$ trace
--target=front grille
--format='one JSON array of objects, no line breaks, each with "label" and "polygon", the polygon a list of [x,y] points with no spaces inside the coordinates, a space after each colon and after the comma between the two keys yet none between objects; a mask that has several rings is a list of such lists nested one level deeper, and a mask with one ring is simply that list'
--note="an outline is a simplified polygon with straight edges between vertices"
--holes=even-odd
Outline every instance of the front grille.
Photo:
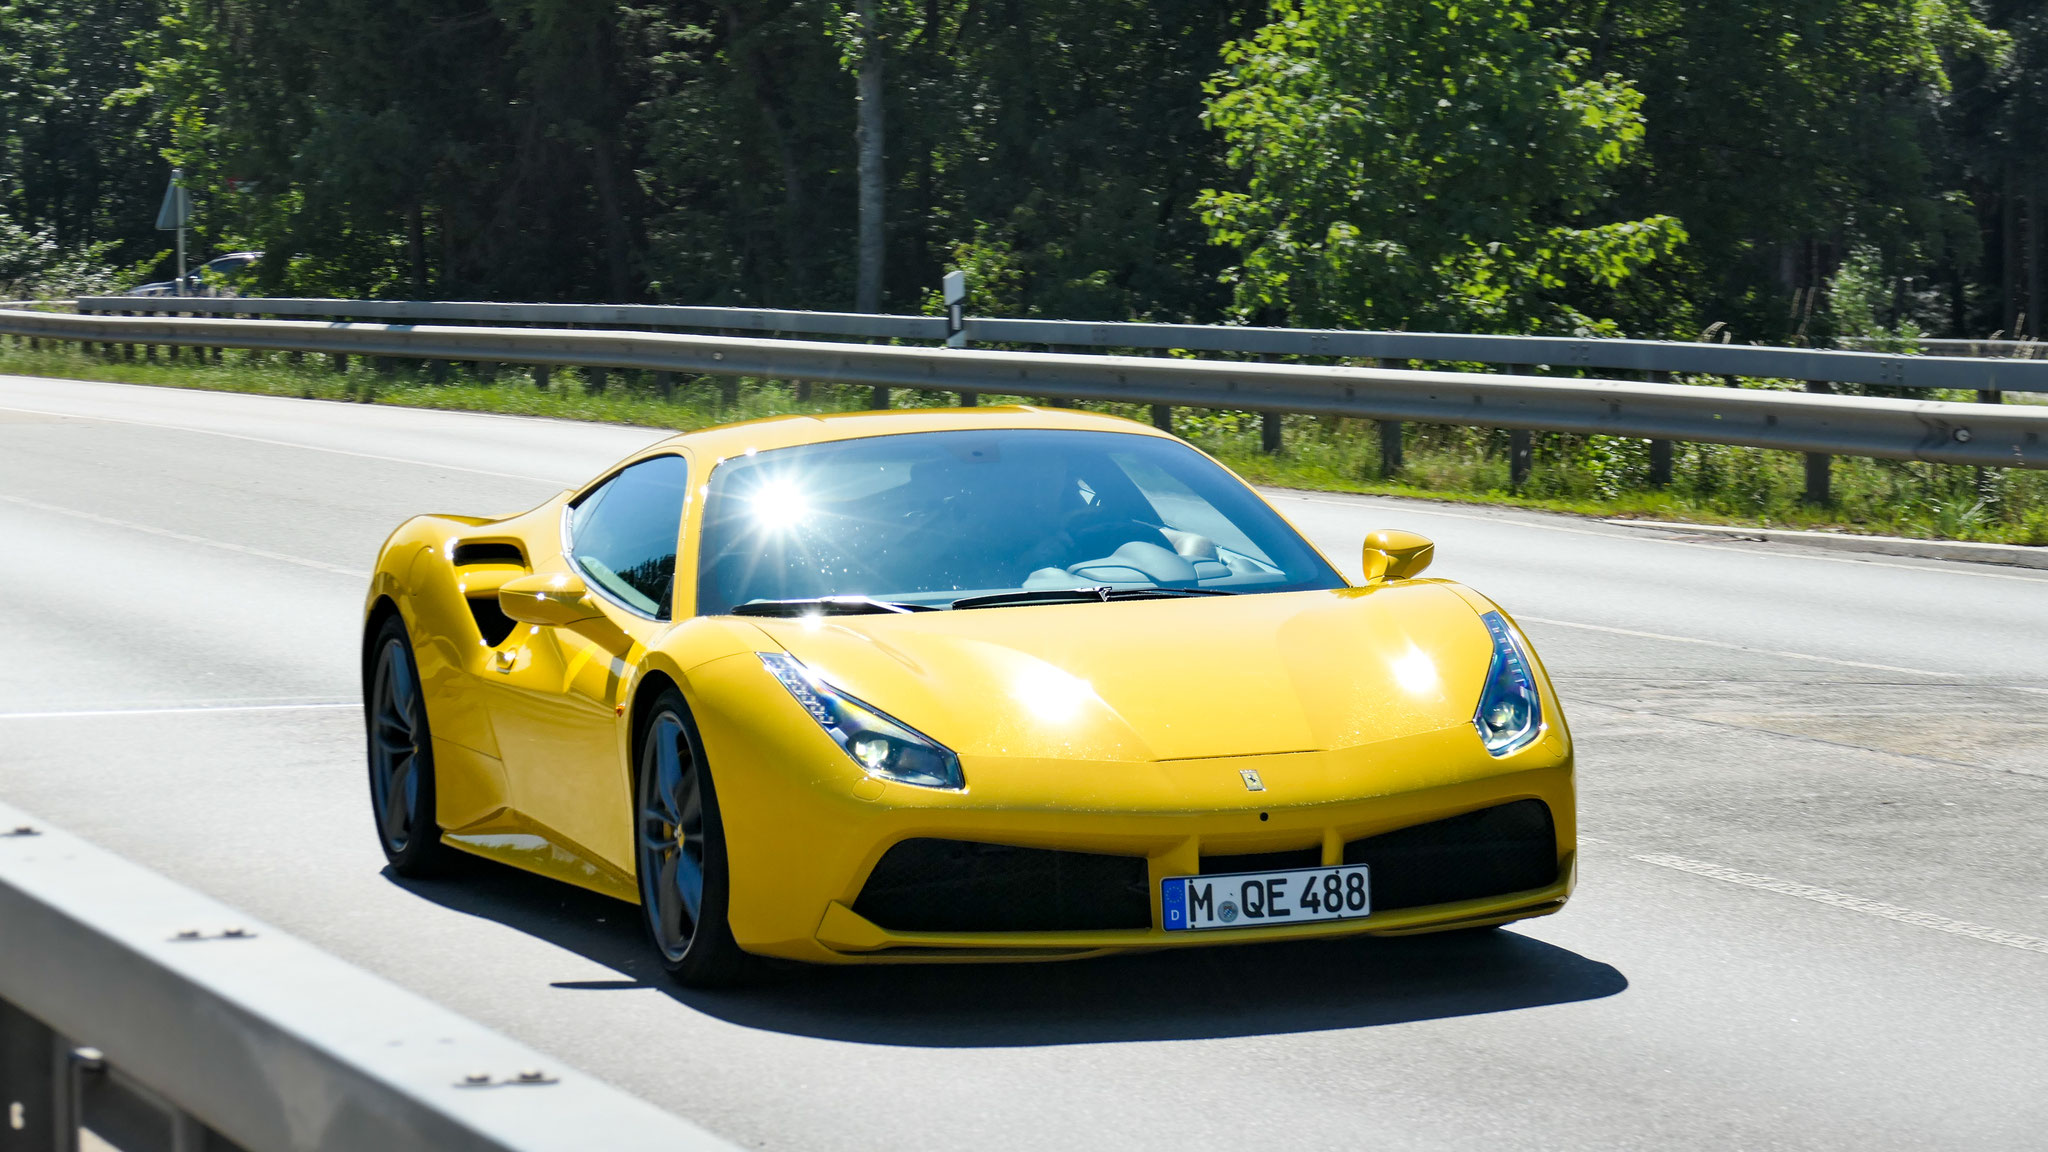
[{"label": "front grille", "polygon": [[1151,926],[1147,862],[1144,858],[1017,847],[966,841],[922,838],[899,842],[883,855],[853,906],[855,911],[884,930],[908,932],[999,932],[1143,929]]},{"label": "front grille", "polygon": [[1559,872],[1552,814],[1545,803],[1532,798],[1349,842],[1345,845],[1344,862],[1370,865],[1371,906],[1374,912],[1462,901],[1544,887],[1556,881]]},{"label": "front grille", "polygon": [[1200,857],[1199,869],[1201,875],[1219,875],[1250,872],[1265,872],[1318,867],[1322,862],[1322,850],[1320,846],[1276,852],[1223,855],[1204,855]]}]

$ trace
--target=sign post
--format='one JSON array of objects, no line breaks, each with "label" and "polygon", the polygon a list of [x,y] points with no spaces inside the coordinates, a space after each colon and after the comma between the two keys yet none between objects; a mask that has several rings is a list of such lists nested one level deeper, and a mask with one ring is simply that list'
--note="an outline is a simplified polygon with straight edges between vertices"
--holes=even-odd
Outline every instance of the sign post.
[{"label": "sign post", "polygon": [[186,271],[186,240],[185,231],[192,209],[190,194],[183,184],[182,168],[174,168],[156,222],[157,230],[176,230],[176,261],[174,285],[174,295],[187,296]]}]

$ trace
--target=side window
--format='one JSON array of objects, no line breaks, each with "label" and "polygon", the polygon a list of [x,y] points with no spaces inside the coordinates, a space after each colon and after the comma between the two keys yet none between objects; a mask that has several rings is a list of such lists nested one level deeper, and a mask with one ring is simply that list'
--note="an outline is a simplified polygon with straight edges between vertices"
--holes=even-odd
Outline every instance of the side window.
[{"label": "side window", "polygon": [[680,456],[660,456],[629,466],[573,507],[569,518],[571,558],[586,579],[616,599],[645,614],[664,620],[670,617],[677,544],[686,494],[687,464]]}]

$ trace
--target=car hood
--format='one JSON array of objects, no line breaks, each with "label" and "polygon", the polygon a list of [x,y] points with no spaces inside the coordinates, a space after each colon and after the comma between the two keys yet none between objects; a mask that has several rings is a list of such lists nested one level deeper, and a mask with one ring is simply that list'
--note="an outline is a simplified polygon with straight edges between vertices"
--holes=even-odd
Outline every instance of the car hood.
[{"label": "car hood", "polygon": [[1491,655],[1491,641],[1472,604],[1443,581],[1413,581],[1363,588],[1225,597],[1026,606],[941,612],[754,621],[762,631],[829,682],[967,756],[1142,761],[1193,759],[1340,749],[1469,723]]}]

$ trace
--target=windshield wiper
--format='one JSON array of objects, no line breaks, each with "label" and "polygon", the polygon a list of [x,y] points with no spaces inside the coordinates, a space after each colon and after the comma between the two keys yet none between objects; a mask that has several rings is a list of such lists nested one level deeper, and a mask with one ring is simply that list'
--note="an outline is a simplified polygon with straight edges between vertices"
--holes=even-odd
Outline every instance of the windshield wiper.
[{"label": "windshield wiper", "polygon": [[820,615],[896,614],[937,610],[931,606],[879,600],[863,596],[830,596],[779,600],[758,600],[734,606],[731,613],[742,616],[789,617]]},{"label": "windshield wiper", "polygon": [[1106,586],[1077,588],[1028,590],[968,597],[954,601],[951,606],[954,610],[1047,603],[1105,602],[1117,600],[1222,595],[1233,595],[1228,589],[1189,587],[1143,587],[1117,588]]}]

